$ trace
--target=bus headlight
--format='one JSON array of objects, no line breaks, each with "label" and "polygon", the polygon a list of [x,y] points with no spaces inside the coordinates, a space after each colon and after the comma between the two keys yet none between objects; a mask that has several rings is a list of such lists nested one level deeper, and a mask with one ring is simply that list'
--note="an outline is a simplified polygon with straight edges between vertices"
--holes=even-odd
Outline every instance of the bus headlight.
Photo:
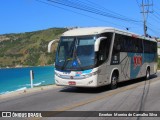
[{"label": "bus headlight", "polygon": [[98,73],[98,71],[95,71],[95,72],[88,74],[82,75],[86,78],[99,74]]},{"label": "bus headlight", "polygon": [[92,73],[92,75],[96,75],[100,72],[98,71],[96,71]]},{"label": "bus headlight", "polygon": [[93,76],[92,75],[92,73],[84,75],[82,75],[86,78]]},{"label": "bus headlight", "polygon": [[59,75],[56,71],[55,74],[56,76],[60,77],[60,73]]}]

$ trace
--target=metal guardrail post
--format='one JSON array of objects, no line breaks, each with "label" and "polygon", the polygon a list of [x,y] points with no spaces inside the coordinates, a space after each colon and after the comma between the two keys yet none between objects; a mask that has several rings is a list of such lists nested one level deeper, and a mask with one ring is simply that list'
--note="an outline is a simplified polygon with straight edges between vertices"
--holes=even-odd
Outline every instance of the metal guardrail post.
[{"label": "metal guardrail post", "polygon": [[33,88],[33,84],[34,74],[33,70],[30,70],[30,76],[31,88]]}]

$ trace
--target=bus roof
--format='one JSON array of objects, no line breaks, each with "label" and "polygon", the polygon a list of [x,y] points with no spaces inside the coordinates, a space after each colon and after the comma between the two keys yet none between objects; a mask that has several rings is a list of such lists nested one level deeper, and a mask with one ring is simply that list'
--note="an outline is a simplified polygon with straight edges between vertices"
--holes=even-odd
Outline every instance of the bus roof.
[{"label": "bus roof", "polygon": [[102,33],[106,31],[107,30],[111,31],[111,30],[115,29],[111,27],[87,27],[85,28],[78,28],[66,31],[62,36],[76,36],[89,35],[93,35]]},{"label": "bus roof", "polygon": [[78,28],[70,30],[67,31],[62,34],[62,36],[78,36],[91,35],[95,35],[107,32],[114,32],[125,35],[130,36],[131,36],[144,39],[145,38],[146,40],[155,41],[156,43],[156,40],[151,38],[146,37],[130,32],[118,29],[111,27],[87,27],[85,28]]}]

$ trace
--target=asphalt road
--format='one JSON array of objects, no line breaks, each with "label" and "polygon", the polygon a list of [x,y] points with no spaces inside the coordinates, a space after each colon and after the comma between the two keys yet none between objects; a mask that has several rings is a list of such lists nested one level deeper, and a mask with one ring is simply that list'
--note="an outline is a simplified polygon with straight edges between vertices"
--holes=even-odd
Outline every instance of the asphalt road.
[{"label": "asphalt road", "polygon": [[[141,79],[133,80],[119,84],[119,88],[115,90],[110,90],[108,86],[103,87],[99,88],[89,88],[81,89],[73,87],[61,87],[55,88],[48,90],[41,91],[34,93],[24,94],[22,95],[9,98],[0,99],[0,111],[160,111],[160,73],[157,73],[157,78],[156,75],[152,76],[152,79],[145,81],[147,80]],[[122,120],[126,119],[131,120],[129,119],[138,120],[144,120],[148,119],[159,120],[160,118],[154,117],[155,118],[149,117],[113,117],[76,117],[72,118],[68,117],[56,117],[52,118],[43,118],[41,119],[46,119],[53,120],[51,119],[60,120],[64,120],[62,119],[70,120],[74,119],[79,120],[83,119],[85,120],[92,119],[99,120],[107,119],[116,120],[114,119]],[[32,120],[35,118],[31,118]],[[17,118],[14,119],[17,120]],[[2,119],[1,117],[0,120]]]}]

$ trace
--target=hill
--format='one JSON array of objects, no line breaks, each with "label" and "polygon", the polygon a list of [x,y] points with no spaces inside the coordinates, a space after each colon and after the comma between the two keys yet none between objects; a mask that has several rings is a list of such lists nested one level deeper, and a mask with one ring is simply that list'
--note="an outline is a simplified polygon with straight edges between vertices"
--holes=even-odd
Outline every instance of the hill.
[{"label": "hill", "polygon": [[[65,28],[51,28],[49,29],[32,32],[23,33],[15,34],[6,34],[0,35],[0,67],[7,67],[26,66],[31,66],[46,65],[53,64],[54,60],[55,52],[51,53],[47,53],[47,48],[49,41],[59,38],[60,35],[68,29]],[[57,44],[55,44],[53,49],[55,50]]]}]

